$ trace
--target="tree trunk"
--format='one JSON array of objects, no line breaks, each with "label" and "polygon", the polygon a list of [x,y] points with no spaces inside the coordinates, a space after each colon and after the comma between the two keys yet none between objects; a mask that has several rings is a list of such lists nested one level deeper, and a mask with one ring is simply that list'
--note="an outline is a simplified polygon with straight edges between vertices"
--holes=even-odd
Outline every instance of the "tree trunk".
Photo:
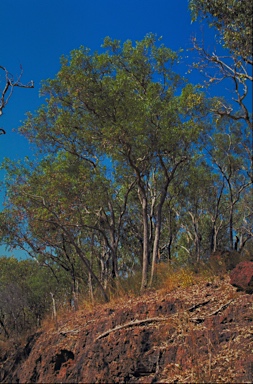
[{"label": "tree trunk", "polygon": [[230,246],[230,247],[232,251],[234,247],[233,236],[234,238],[233,233],[233,206],[233,202],[231,202],[230,216],[229,223],[229,230]]},{"label": "tree trunk", "polygon": [[4,331],[5,335],[7,339],[9,338],[9,334],[5,326],[4,322],[0,319],[0,324],[2,327]]},{"label": "tree trunk", "polygon": [[90,299],[92,304],[94,304],[94,296],[93,292],[92,277],[90,271],[88,275],[88,279],[89,295]]},{"label": "tree trunk", "polygon": [[147,286],[148,275],[149,255],[149,231],[147,205],[147,198],[143,196],[142,201],[142,210],[143,230],[143,246],[142,267],[142,274],[141,291],[145,290]]},{"label": "tree trunk", "polygon": [[153,281],[155,271],[155,267],[158,257],[159,248],[161,229],[161,224],[162,214],[161,216],[162,208],[162,204],[160,203],[157,210],[156,224],[155,227],[155,234],[153,248],[152,260],[151,273],[149,285],[151,286]]},{"label": "tree trunk", "polygon": [[169,177],[168,172],[163,162],[162,158],[160,158],[161,163],[164,170],[165,175],[165,179],[163,187],[161,193],[160,200],[157,207],[156,211],[156,215],[155,220],[156,218],[155,231],[155,235],[153,247],[152,263],[150,281],[150,285],[152,285],[153,277],[154,277],[155,267],[158,257],[160,239],[162,222],[162,209],[166,198],[169,185],[175,172],[178,165],[175,166],[170,176]]},{"label": "tree trunk", "polygon": [[52,300],[52,317],[55,322],[55,323],[57,327],[57,317],[56,304],[55,300],[54,295],[51,291],[50,293]]}]

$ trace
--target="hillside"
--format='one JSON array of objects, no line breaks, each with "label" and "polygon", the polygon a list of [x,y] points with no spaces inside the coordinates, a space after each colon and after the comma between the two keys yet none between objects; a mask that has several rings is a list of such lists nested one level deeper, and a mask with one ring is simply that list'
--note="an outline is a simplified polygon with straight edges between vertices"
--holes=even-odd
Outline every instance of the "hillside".
[{"label": "hillside", "polygon": [[1,366],[0,381],[6,383],[113,383],[221,382],[234,383],[253,382],[253,295],[239,292],[229,284],[229,276],[223,278],[218,277],[212,280],[194,284],[185,288],[180,287],[170,292],[165,290],[151,291],[142,296],[129,298],[105,305],[97,306],[90,312],[81,309],[75,313],[71,313],[67,319],[59,321],[58,327],[40,331],[30,336],[24,345],[20,345],[1,352],[0,361]]}]

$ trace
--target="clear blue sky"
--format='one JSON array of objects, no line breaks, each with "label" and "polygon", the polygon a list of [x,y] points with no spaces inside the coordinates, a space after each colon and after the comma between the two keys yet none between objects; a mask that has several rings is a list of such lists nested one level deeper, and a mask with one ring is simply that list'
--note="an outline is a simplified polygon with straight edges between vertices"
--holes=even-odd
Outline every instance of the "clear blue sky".
[{"label": "clear blue sky", "polygon": [[[105,36],[124,41],[128,39],[135,40],[141,40],[146,34],[151,32],[163,37],[163,43],[174,50],[191,48],[191,38],[200,29],[197,23],[191,24],[188,0],[29,0],[2,0],[0,6],[1,53],[0,64],[8,69],[14,76],[18,76],[21,64],[24,70],[23,83],[33,80],[35,84],[35,89],[15,89],[14,93],[0,120],[0,125],[8,134],[0,136],[0,163],[5,156],[14,159],[22,158],[30,154],[29,144],[18,133],[12,130],[18,128],[24,119],[27,111],[35,111],[43,101],[39,97],[40,84],[43,79],[53,78],[60,68],[59,60],[62,54],[67,55],[70,51],[83,45],[95,50],[99,50]],[[207,44],[214,33],[206,28],[204,37]],[[0,255],[7,253],[0,246]],[[179,71],[184,72],[187,67],[180,67]],[[192,78],[194,82],[200,81],[200,78]],[[3,190],[0,194],[0,203],[3,194]],[[0,178],[4,178],[2,172]]]}]

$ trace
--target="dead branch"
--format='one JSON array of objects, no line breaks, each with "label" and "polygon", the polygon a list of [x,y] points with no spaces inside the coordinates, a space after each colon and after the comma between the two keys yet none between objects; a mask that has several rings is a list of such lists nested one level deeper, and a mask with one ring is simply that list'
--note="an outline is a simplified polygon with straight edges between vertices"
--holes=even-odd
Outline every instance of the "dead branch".
[{"label": "dead branch", "polygon": [[229,300],[226,304],[223,305],[215,311],[209,314],[208,317],[216,315],[220,312],[224,311],[230,304],[232,301],[233,303],[233,299]]},{"label": "dead branch", "polygon": [[210,313],[204,318],[194,318],[190,319],[190,321],[198,324],[203,322],[207,319],[206,318],[217,315],[218,313],[223,311],[229,306],[232,301],[233,303],[233,299],[230,300],[225,304],[220,307],[216,310]]},{"label": "dead branch", "polygon": [[[11,97],[15,87],[24,88],[34,88],[34,82],[32,81],[26,84],[21,83],[21,78],[23,74],[23,70],[21,66],[20,67],[20,73],[17,79],[14,79],[13,75],[4,67],[0,65],[0,70],[4,71],[5,77],[5,81],[4,86],[2,90],[0,90],[0,117],[3,113],[3,110],[6,106],[8,103]],[[1,131],[4,135],[5,132],[2,128]]]},{"label": "dead branch", "polygon": [[97,337],[95,340],[96,341],[103,338],[107,336],[111,333],[124,328],[130,328],[136,326],[140,326],[148,323],[157,322],[167,321],[169,319],[162,317],[155,317],[153,318],[149,318],[141,320],[137,320],[131,321],[122,325],[119,325],[114,328],[110,329],[111,330],[106,331],[98,336]]},{"label": "dead branch", "polygon": [[206,301],[195,305],[189,308],[188,311],[191,312],[192,312],[196,309],[202,306],[204,306],[208,304],[211,300],[212,299],[210,299]]}]

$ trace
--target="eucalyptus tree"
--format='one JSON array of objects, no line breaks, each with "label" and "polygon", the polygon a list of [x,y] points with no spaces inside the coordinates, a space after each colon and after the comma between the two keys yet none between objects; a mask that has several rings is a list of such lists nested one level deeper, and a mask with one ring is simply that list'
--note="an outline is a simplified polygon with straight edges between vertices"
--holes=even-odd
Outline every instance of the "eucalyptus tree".
[{"label": "eucalyptus tree", "polygon": [[[42,153],[47,154],[67,153],[82,162],[90,175],[103,165],[105,174],[112,168],[114,172],[113,179],[122,184],[110,192],[110,199],[102,200],[99,210],[93,206],[90,210],[84,203],[81,211],[90,223],[85,222],[85,226],[97,231],[108,241],[107,232],[111,239],[107,245],[113,254],[113,241],[117,246],[121,231],[116,236],[112,229],[114,210],[118,210],[118,223],[122,222],[122,216],[125,211],[128,194],[135,190],[139,200],[142,231],[142,276],[141,289],[147,286],[149,265],[152,264],[151,273],[151,281],[157,259],[160,239],[163,209],[169,185],[183,166],[191,157],[200,132],[204,127],[201,120],[205,102],[203,94],[191,85],[187,85],[173,70],[173,66],[178,60],[176,53],[158,43],[153,35],[148,35],[142,41],[138,41],[134,44],[130,41],[123,43],[106,38],[104,42],[104,53],[92,53],[87,49],[82,47],[72,52],[70,58],[62,57],[62,66],[55,79],[46,81],[43,86],[41,93],[47,97],[46,105],[42,106],[35,115],[30,115],[19,131],[31,141],[36,144]],[[112,202],[120,189],[121,196],[124,188],[120,212],[116,206],[112,209]],[[72,214],[68,211],[68,219],[72,226],[79,211]],[[37,194],[41,197],[35,199],[49,211],[49,206],[45,206],[45,196]],[[150,220],[151,216],[154,229],[154,236],[150,236]],[[57,224],[63,230],[57,211]],[[106,227],[106,232],[98,223],[99,219]],[[81,247],[75,245],[76,252],[82,252]]]}]

